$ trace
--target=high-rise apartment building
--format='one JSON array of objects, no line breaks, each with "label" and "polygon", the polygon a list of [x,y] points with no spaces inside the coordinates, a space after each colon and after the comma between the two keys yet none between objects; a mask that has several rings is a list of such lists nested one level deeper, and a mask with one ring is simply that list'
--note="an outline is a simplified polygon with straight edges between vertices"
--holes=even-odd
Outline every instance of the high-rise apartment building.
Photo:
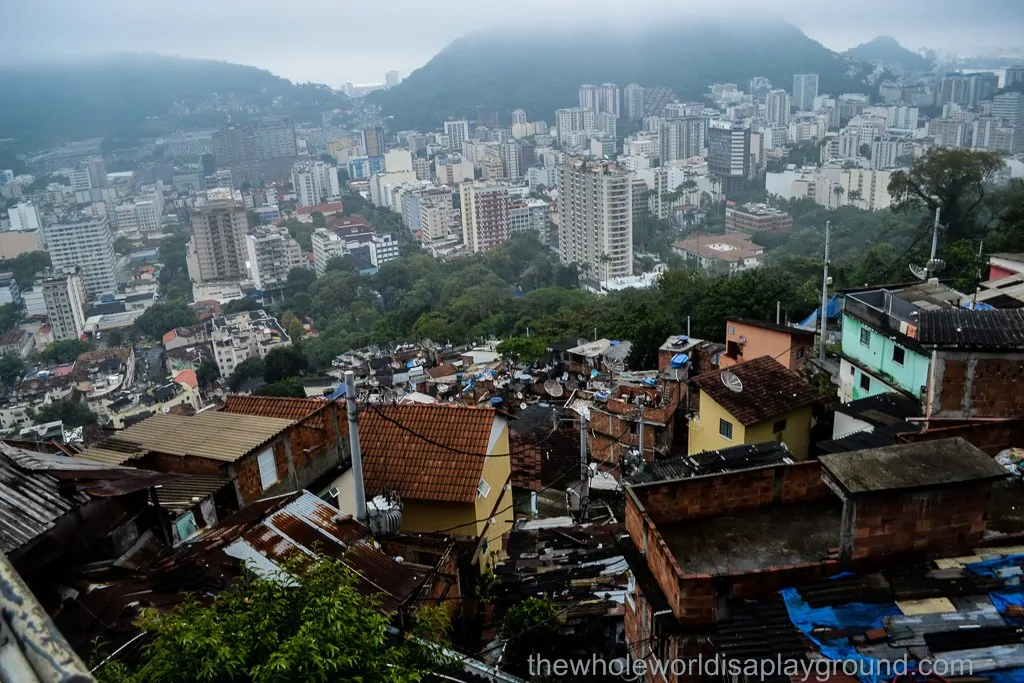
[{"label": "high-rise apartment building", "polygon": [[708,119],[702,116],[690,116],[664,120],[660,132],[660,157],[663,164],[671,161],[700,156],[703,149],[706,145],[706,139],[708,124]]},{"label": "high-rise apartment building", "polygon": [[297,199],[297,206],[314,206],[321,203],[323,192],[320,181],[311,164],[298,164],[292,170],[292,183]]},{"label": "high-rise apartment building", "polygon": [[92,183],[89,171],[86,167],[80,166],[72,170],[70,178],[72,190],[76,192],[92,189]]},{"label": "high-rise apartment building", "polygon": [[81,215],[44,226],[45,240],[53,268],[58,271],[77,266],[81,268],[85,290],[90,297],[115,292],[119,276],[118,259],[114,251],[114,234],[105,216],[99,217]]},{"label": "high-rise apartment building", "polygon": [[297,147],[294,124],[289,117],[264,117],[258,121],[230,126],[220,130],[214,135],[213,140],[216,160],[219,165],[225,166],[297,156]]},{"label": "high-rise apartment building", "polygon": [[396,70],[392,70],[385,73],[385,84],[386,88],[390,89],[395,87],[400,84],[401,80],[400,73]]},{"label": "high-rise apartment building", "polygon": [[618,116],[610,112],[599,112],[595,118],[595,124],[597,129],[601,131],[602,135],[613,140],[617,139],[617,126]]},{"label": "high-rise apartment building", "polygon": [[75,266],[69,266],[65,271],[43,280],[42,291],[48,318],[55,341],[61,341],[78,339],[85,333],[85,310],[87,298],[82,270]]},{"label": "high-rise apartment building", "polygon": [[716,122],[708,130],[708,171],[720,181],[720,191],[726,193],[734,192],[742,188],[751,177],[751,133],[750,128],[736,123]]},{"label": "high-rise apartment building", "polygon": [[524,109],[515,109],[512,113],[512,125],[519,125],[527,123],[527,115]]},{"label": "high-rise apartment building", "polygon": [[1018,92],[1007,92],[996,96],[993,99],[991,112],[993,116],[1001,120],[1009,127],[1024,129],[1024,93]]},{"label": "high-rise apartment building", "polygon": [[766,110],[766,119],[770,124],[786,126],[789,122],[792,105],[792,101],[789,93],[781,88],[768,91],[765,96]]},{"label": "high-rise apartment building", "polygon": [[571,133],[587,130],[593,130],[595,127],[595,119],[596,115],[594,111],[590,109],[576,107],[556,110],[556,124],[559,141],[564,143],[569,137]]},{"label": "high-rise apartment building", "polygon": [[974,107],[980,102],[991,98],[998,87],[998,76],[991,72],[981,72],[968,74],[950,74],[943,77],[939,82],[936,94],[936,105],[940,106],[949,103],[957,104],[967,107]]},{"label": "high-rise apartment building", "polygon": [[287,228],[274,226],[261,226],[252,234],[246,235],[246,249],[248,272],[256,287],[264,291],[265,296],[268,291],[280,290],[286,285],[290,269],[302,266],[302,251],[300,245],[291,236]]},{"label": "high-rise apartment building", "polygon": [[626,85],[623,92],[624,98],[625,115],[627,119],[633,121],[638,121],[643,119],[644,115],[644,88],[636,83]]},{"label": "high-rise apartment building", "polygon": [[324,277],[327,264],[332,258],[340,258],[346,254],[345,242],[337,233],[326,228],[317,228],[310,237],[314,260],[314,271],[317,277]]},{"label": "high-rise apartment building", "polygon": [[469,141],[469,124],[466,119],[446,121],[444,124],[444,134],[449,137],[450,144],[450,148],[456,151],[461,151],[465,142]]},{"label": "high-rise apartment building", "polygon": [[559,236],[560,261],[565,264],[577,264],[595,280],[631,275],[633,259],[632,226],[632,182],[628,172],[613,162],[594,162],[572,156],[558,170],[559,210],[560,215]]},{"label": "high-rise apartment building", "polygon": [[585,84],[579,87],[578,97],[580,108],[589,110],[596,113],[599,109],[599,90],[598,86],[590,84]]},{"label": "high-rise apartment building", "polygon": [[499,146],[502,164],[503,174],[503,178],[513,179],[517,179],[521,178],[524,172],[524,168],[521,164],[522,156],[520,143],[514,141],[501,143]]},{"label": "high-rise apartment building", "polygon": [[881,170],[897,168],[898,164],[897,159],[905,155],[905,143],[902,139],[884,137],[873,140],[871,144],[871,168]]},{"label": "high-rise apartment building", "polygon": [[891,106],[887,108],[887,119],[886,124],[888,128],[914,131],[918,128],[919,114],[919,108],[911,106]]},{"label": "high-rise apartment building", "polygon": [[804,112],[813,110],[814,99],[818,96],[819,76],[815,73],[809,73],[807,74],[796,74],[793,78],[792,106],[798,111]]},{"label": "high-rise apartment building", "polygon": [[1018,85],[1024,84],[1024,65],[1018,65],[1009,67],[1004,70],[1004,80],[1002,86],[1005,89],[1011,88]]},{"label": "high-rise apartment building", "polygon": [[193,230],[190,254],[194,259],[194,267],[190,267],[190,275],[193,281],[203,282],[223,280],[234,281],[242,280],[247,276],[246,259],[246,242],[247,222],[246,209],[239,195],[230,190],[216,189],[206,191],[205,201],[197,204],[191,213]]},{"label": "high-rise apartment building", "polygon": [[598,107],[597,112],[602,113],[613,114],[616,119],[621,118],[621,90],[619,84],[609,82],[601,85],[598,90]]},{"label": "high-rise apartment building", "polygon": [[383,157],[386,150],[384,129],[379,126],[370,126],[365,128],[361,132],[361,143],[364,151],[364,155],[368,157]]},{"label": "high-rise apartment building", "polygon": [[464,240],[469,251],[474,252],[487,251],[507,240],[510,235],[509,213],[510,203],[508,187],[500,183],[478,182],[467,182],[460,185],[460,199]]}]

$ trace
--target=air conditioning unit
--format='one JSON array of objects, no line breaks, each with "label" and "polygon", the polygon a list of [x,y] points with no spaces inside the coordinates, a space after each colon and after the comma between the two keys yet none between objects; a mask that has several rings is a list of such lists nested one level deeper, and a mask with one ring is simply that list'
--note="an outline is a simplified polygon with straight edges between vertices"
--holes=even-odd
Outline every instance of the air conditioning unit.
[{"label": "air conditioning unit", "polygon": [[747,341],[745,336],[740,336],[738,339],[738,343],[743,344],[747,343],[745,342]]}]

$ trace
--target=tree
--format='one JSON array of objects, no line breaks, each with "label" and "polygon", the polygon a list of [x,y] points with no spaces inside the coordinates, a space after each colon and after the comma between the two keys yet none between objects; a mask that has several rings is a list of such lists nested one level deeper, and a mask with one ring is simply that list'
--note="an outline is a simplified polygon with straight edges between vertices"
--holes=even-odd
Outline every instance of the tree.
[{"label": "tree", "polygon": [[5,354],[0,356],[0,384],[5,388],[9,387],[16,383],[21,377],[24,372],[25,365],[21,358],[14,354]]},{"label": "tree", "polygon": [[125,332],[121,329],[112,329],[105,334],[105,340],[108,348],[114,348],[123,346],[125,341]]},{"label": "tree", "polygon": [[65,364],[73,362],[82,354],[96,349],[92,342],[85,342],[78,340],[63,340],[65,341],[55,342],[47,346],[40,354],[41,360],[48,363]]},{"label": "tree", "polygon": [[252,392],[253,395],[280,397],[289,397],[302,398],[306,396],[304,388],[301,379],[297,377],[290,377],[280,381],[255,388]]},{"label": "tree", "polygon": [[219,367],[215,361],[208,359],[202,361],[196,371],[197,379],[200,387],[207,388],[212,386],[220,376],[220,372]]},{"label": "tree", "polygon": [[66,428],[75,428],[87,425],[97,424],[97,416],[83,403],[66,399],[42,406],[35,413],[34,422],[39,424],[58,421],[62,421]]},{"label": "tree", "polygon": [[248,227],[252,229],[264,224],[262,217],[258,213],[253,210],[247,210],[247,219]]},{"label": "tree", "polygon": [[319,211],[314,211],[311,215],[312,225],[316,228],[324,228],[327,226],[326,219],[323,213]]},{"label": "tree", "polygon": [[305,330],[302,323],[293,312],[287,311],[282,318],[281,322],[286,332],[293,344],[305,338]]},{"label": "tree", "polygon": [[847,196],[850,203],[855,203],[861,201],[862,197],[862,193],[858,190],[851,190]]},{"label": "tree", "polygon": [[548,339],[536,336],[517,336],[507,338],[498,345],[497,352],[506,360],[527,365],[537,364],[548,356]]},{"label": "tree", "polygon": [[833,189],[834,194],[836,199],[836,206],[838,207],[841,203],[845,190],[841,185],[835,185]]},{"label": "tree", "polygon": [[253,378],[262,378],[264,373],[264,366],[263,359],[253,356],[239,363],[231,374],[227,379],[228,387],[233,391],[237,391],[244,383]]},{"label": "tree", "polygon": [[234,299],[223,305],[222,312],[226,315],[231,315],[243,312],[258,310],[261,308],[261,304],[252,297],[245,296],[238,299]]},{"label": "tree", "polygon": [[299,347],[292,345],[272,349],[265,357],[263,363],[264,369],[263,376],[266,381],[271,384],[287,378],[298,376],[307,371],[309,367],[308,359]]},{"label": "tree", "polygon": [[508,669],[511,673],[522,676],[534,674],[529,669],[529,657],[546,657],[557,652],[559,636],[557,620],[559,613],[552,601],[543,598],[529,597],[511,607],[500,623],[499,634],[507,643],[505,654]]},{"label": "tree", "polygon": [[941,221],[945,226],[950,242],[977,237],[988,225],[980,222],[981,211],[991,190],[990,186],[997,172],[1004,168],[1005,162],[998,152],[933,147],[915,161],[909,170],[899,170],[892,173],[887,190],[893,198],[895,211],[917,210],[932,213],[939,208]]},{"label": "tree", "polygon": [[859,156],[863,157],[870,160],[871,158],[871,146],[868,144],[861,144],[858,149]]},{"label": "tree", "polygon": [[134,326],[139,333],[152,340],[160,340],[165,333],[178,328],[190,326],[197,323],[198,319],[194,311],[183,301],[177,300],[155,304],[148,309],[135,321]]},{"label": "tree", "polygon": [[121,236],[115,240],[114,249],[116,254],[127,255],[132,249],[132,243],[127,237]]},{"label": "tree", "polygon": [[0,335],[5,334],[14,328],[22,318],[22,311],[20,305],[15,303],[10,303],[0,306]]},{"label": "tree", "polygon": [[315,273],[310,269],[299,267],[291,269],[288,274],[287,282],[286,286],[290,292],[298,292],[307,289],[316,279]]},{"label": "tree", "polygon": [[[329,559],[311,561],[298,559],[287,563],[279,576],[238,582],[231,591],[220,592],[209,604],[191,597],[169,613],[146,608],[137,625],[147,634],[141,655],[128,665],[113,657],[96,671],[101,683],[185,683],[189,681],[306,681],[313,683],[340,681],[378,681],[382,683],[419,683],[427,680],[430,671],[449,671],[450,665],[433,644],[446,636],[437,623],[437,610],[428,610],[422,618],[418,616],[411,634],[396,639],[389,636],[390,618],[379,609],[379,599],[362,594],[357,576],[340,561]],[[298,580],[283,580],[284,575]]]},{"label": "tree", "polygon": [[418,340],[430,340],[436,343],[445,343],[453,340],[457,342],[463,340],[465,333],[465,329],[454,321],[446,314],[436,311],[431,311],[420,316],[413,325],[411,331],[414,338]]}]

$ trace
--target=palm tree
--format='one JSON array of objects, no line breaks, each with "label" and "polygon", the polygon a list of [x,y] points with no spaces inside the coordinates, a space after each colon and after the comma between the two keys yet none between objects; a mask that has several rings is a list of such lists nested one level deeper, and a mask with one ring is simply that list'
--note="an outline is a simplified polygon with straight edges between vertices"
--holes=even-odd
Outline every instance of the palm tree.
[{"label": "palm tree", "polygon": [[849,203],[854,203],[862,200],[862,195],[859,190],[851,190],[847,196]]},{"label": "palm tree", "polygon": [[836,204],[837,209],[841,201],[843,195],[845,191],[841,185],[837,185],[833,188],[833,192],[836,198]]},{"label": "palm tree", "polygon": [[604,277],[601,283],[602,290],[608,278],[608,270],[607,265],[612,259],[606,252],[602,252],[598,260],[602,265],[602,273]]}]

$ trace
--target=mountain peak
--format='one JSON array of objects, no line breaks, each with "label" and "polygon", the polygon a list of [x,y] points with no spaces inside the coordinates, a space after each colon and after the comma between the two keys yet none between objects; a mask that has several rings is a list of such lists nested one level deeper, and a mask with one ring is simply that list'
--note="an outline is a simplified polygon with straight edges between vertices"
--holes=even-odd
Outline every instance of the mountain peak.
[{"label": "mountain peak", "polygon": [[913,71],[929,71],[933,65],[929,60],[920,55],[905,48],[892,36],[882,35],[848,50],[842,54],[852,59],[869,62],[879,61],[888,66],[899,64],[903,69]]}]

